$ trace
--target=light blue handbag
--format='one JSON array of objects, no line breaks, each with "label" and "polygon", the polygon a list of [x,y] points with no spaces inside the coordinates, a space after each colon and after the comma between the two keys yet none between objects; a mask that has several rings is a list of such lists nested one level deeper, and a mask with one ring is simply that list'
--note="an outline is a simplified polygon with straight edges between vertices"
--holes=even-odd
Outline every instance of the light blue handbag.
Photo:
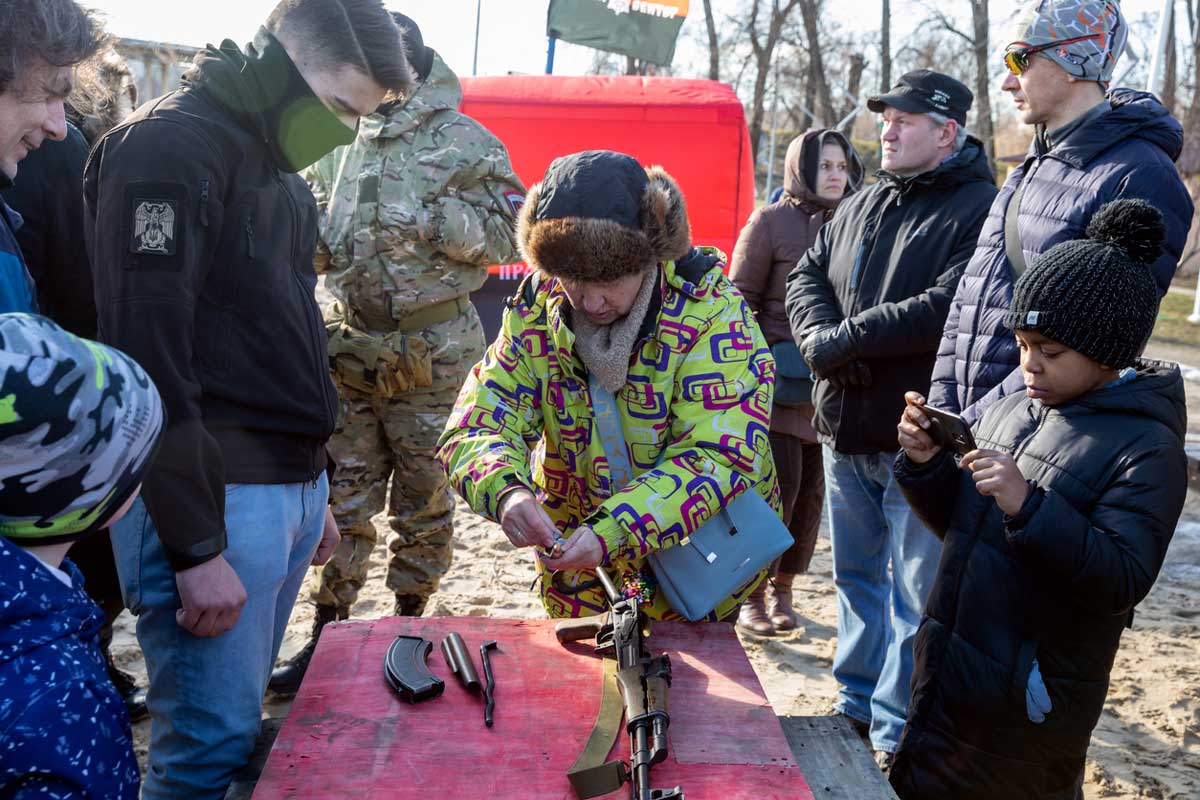
[{"label": "light blue handbag", "polygon": [[[791,546],[793,537],[778,515],[754,488],[746,490],[677,545],[652,552],[647,558],[660,588],[671,607],[690,621],[700,620],[712,612],[715,607],[766,567]],[[632,473],[613,393],[589,376],[589,382],[598,429],[613,478],[613,492],[620,491],[631,478]]]}]

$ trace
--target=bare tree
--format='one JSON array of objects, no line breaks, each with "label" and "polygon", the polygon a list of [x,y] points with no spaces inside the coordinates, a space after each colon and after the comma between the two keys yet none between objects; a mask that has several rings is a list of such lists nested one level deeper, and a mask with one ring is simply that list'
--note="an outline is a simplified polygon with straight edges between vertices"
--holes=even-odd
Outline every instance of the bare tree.
[{"label": "bare tree", "polygon": [[810,58],[810,80],[816,83],[816,91],[820,104],[820,109],[812,109],[816,115],[814,124],[820,126],[832,126],[838,121],[837,114],[833,101],[819,35],[819,18],[823,0],[800,0],[800,6]]},{"label": "bare tree", "polygon": [[994,161],[994,132],[988,80],[989,34],[988,0],[967,0],[971,4],[973,33],[969,35],[958,28],[954,21],[941,9],[926,5],[938,25],[944,30],[962,39],[970,46],[975,58],[975,81],[974,100],[976,111],[976,135],[982,140],[989,161]]},{"label": "bare tree", "polygon": [[881,41],[881,64],[880,87],[881,93],[886,93],[891,87],[891,71],[892,65],[890,27],[890,0],[882,0]]},{"label": "bare tree", "polygon": [[1164,85],[1161,100],[1163,104],[1173,115],[1176,111],[1177,99],[1176,95],[1177,85],[1177,57],[1175,44],[1176,20],[1176,14],[1171,14],[1167,35],[1167,55],[1164,79]]},{"label": "bare tree", "polygon": [[703,0],[708,41],[709,57],[709,71],[708,76],[710,80],[720,80],[720,49],[712,6],[712,0]]},{"label": "bare tree", "polygon": [[851,114],[858,102],[861,89],[862,80],[867,64],[865,57],[859,53],[852,53],[849,57],[849,71],[846,86],[846,100],[841,111],[839,112],[837,120],[832,120],[833,125]]},{"label": "bare tree", "polygon": [[781,9],[779,0],[773,2],[765,35],[759,30],[759,17],[762,0],[753,0],[748,21],[745,27],[748,40],[751,46],[756,70],[751,106],[751,120],[749,128],[753,157],[757,161],[761,136],[763,127],[764,105],[767,83],[772,67],[772,57],[779,40],[784,24],[801,0],[788,0]]}]

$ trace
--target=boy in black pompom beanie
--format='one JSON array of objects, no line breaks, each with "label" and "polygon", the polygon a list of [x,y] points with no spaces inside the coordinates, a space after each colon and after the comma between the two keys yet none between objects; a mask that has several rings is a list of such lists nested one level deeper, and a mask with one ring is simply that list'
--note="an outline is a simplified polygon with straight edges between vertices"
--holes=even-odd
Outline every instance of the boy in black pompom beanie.
[{"label": "boy in black pompom beanie", "polygon": [[1124,200],[1108,203],[1094,216],[1087,230],[1088,238],[1060,243],[1041,255],[1017,281],[1007,323],[1012,330],[1035,331],[1104,365],[1118,369],[1130,366],[1141,353],[1152,332],[1160,300],[1150,267],[1162,250],[1163,226],[1160,211],[1142,200]]},{"label": "boy in black pompom beanie", "polygon": [[902,449],[894,468],[898,484],[915,512],[944,543],[939,569],[914,645],[916,664],[908,719],[889,778],[900,798],[932,800],[1038,797],[1047,800],[1079,799],[1089,738],[1102,710],[1121,633],[1133,621],[1133,608],[1149,591],[1161,567],[1187,492],[1187,461],[1183,446],[1187,418],[1179,367],[1139,358],[1153,328],[1159,300],[1149,265],[1159,256],[1164,236],[1160,212],[1142,201],[1122,200],[1103,205],[1090,222],[1087,239],[1060,243],[1039,257],[1016,283],[1007,322],[1018,340],[1026,392],[1004,398],[987,409],[972,430],[979,447],[957,462],[930,439],[923,397],[910,391],[898,430]]}]

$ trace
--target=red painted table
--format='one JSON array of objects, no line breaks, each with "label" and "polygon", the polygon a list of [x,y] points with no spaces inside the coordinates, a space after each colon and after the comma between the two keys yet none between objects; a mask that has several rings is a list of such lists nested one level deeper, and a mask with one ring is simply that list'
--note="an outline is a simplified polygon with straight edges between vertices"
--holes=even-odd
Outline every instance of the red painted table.
[{"label": "red painted table", "polygon": [[[275,743],[253,796],[258,800],[273,798],[421,798],[535,800],[546,798],[575,800],[565,774],[586,741],[600,704],[601,663],[582,642],[565,648],[554,639],[554,621],[469,618],[389,618],[329,625],[323,633],[302,686]],[[730,800],[734,798],[810,800],[813,796],[794,760],[781,727],[734,632],[729,624],[657,623],[649,640],[652,652],[668,652],[673,665],[668,760],[652,769],[654,788],[683,787],[687,800]],[[434,643],[428,662],[432,672],[447,683],[442,696],[416,705],[405,704],[388,686],[382,673],[385,651],[397,634],[420,635]],[[451,674],[438,645],[453,630],[464,638],[482,678],[478,646],[488,639],[500,642],[490,656],[497,685],[494,728],[484,727],[481,695],[468,693]],[[613,754],[628,759],[628,736],[621,734]],[[627,788],[608,797],[627,796]]]}]

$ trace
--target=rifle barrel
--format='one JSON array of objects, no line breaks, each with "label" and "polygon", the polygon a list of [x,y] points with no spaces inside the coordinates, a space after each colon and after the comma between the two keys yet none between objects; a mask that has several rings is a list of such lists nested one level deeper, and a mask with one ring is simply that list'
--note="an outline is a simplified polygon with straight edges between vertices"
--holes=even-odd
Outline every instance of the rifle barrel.
[{"label": "rifle barrel", "polygon": [[622,598],[611,578],[603,567],[596,567],[596,573],[608,596],[610,603],[615,604],[621,601]]}]

